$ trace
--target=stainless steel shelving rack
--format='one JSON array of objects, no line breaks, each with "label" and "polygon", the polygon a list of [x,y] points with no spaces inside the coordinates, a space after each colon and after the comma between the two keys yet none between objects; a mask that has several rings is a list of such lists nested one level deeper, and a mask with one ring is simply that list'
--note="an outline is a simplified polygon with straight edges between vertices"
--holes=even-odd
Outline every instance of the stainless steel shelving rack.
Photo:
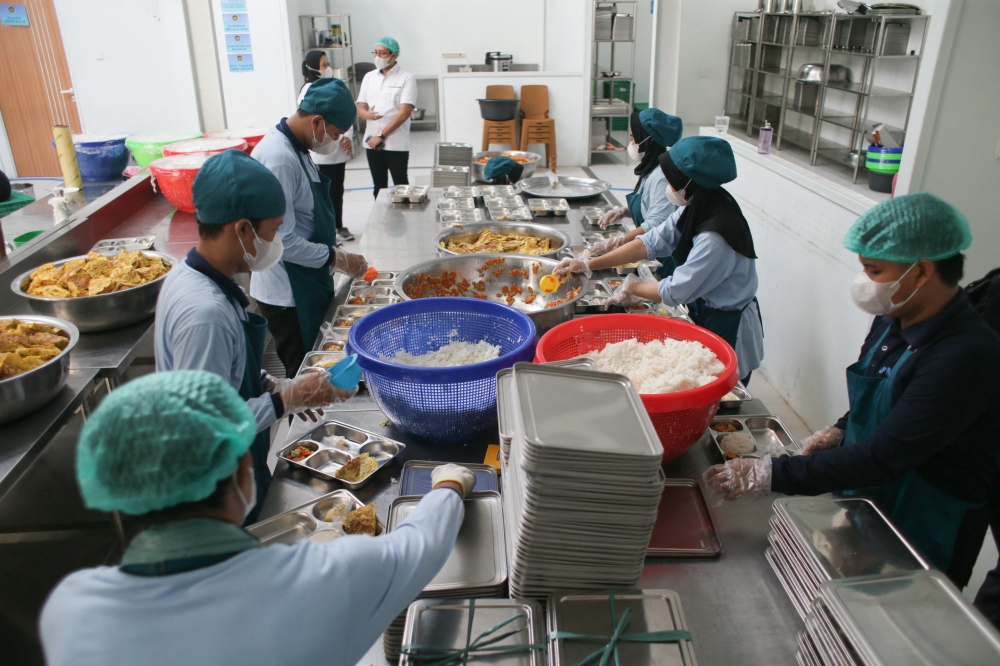
[{"label": "stainless steel shelving rack", "polygon": [[[310,51],[317,50],[324,51],[327,55],[331,68],[343,70],[344,74],[341,78],[347,85],[356,100],[359,92],[360,83],[355,74],[355,60],[353,48],[353,37],[350,14],[312,14],[299,16],[302,42],[302,58]],[[319,44],[316,36],[318,31],[327,31],[338,34],[332,35],[332,43]],[[357,118],[355,124],[355,143],[360,143],[360,127]]]},{"label": "stainless steel shelving rack", "polygon": [[[785,142],[809,151],[811,165],[821,157],[849,168],[856,183],[866,155],[866,137],[877,124],[885,124],[900,140],[904,140],[930,17],[925,15],[857,15],[822,13],[787,14],[762,12],[737,12],[733,17],[725,112],[730,118],[730,128],[753,138],[767,120],[775,127],[775,147],[780,150]],[[795,78],[799,67],[807,62],[823,65],[823,83],[800,84]],[[830,81],[830,65],[845,65],[851,72],[851,83]],[[888,86],[878,83],[890,78]]]},{"label": "stainless steel shelving rack", "polygon": [[[592,49],[591,96],[591,124],[589,142],[588,164],[592,164],[594,154],[626,154],[622,151],[596,150],[594,144],[594,121],[603,121],[606,141],[623,148],[627,145],[627,130],[614,130],[614,120],[622,118],[628,119],[633,109],[634,100],[635,36],[638,2],[609,2],[605,0],[594,0],[594,29]],[[628,82],[628,101],[615,99],[615,83],[620,81]],[[602,57],[607,57],[608,69],[603,69],[601,62]],[[624,140],[616,140],[614,132],[624,135]],[[613,76],[605,76],[603,72],[612,72]],[[608,94],[603,93],[607,82]],[[619,71],[626,63],[628,69]]]}]

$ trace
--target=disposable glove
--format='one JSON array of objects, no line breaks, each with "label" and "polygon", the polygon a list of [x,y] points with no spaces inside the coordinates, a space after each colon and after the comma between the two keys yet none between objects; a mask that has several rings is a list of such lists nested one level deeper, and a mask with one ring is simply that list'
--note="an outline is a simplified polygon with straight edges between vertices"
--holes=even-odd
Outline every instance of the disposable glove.
[{"label": "disposable glove", "polygon": [[620,219],[624,216],[627,211],[626,207],[615,207],[608,211],[600,218],[598,223],[602,229],[606,229],[607,227],[618,223]]},{"label": "disposable glove", "polygon": [[633,274],[629,274],[621,285],[609,299],[608,306],[617,305],[628,308],[627,307],[640,303],[643,299],[630,291],[630,285],[641,283],[642,281]]},{"label": "disposable glove", "polygon": [[462,489],[462,498],[467,497],[472,491],[475,486],[476,480],[475,474],[467,468],[460,465],[448,463],[435,467],[432,472],[431,478],[432,484],[432,488],[436,488],[441,482],[452,482],[458,484]]},{"label": "disposable glove", "polygon": [[345,252],[338,249],[335,253],[335,265],[338,270],[351,277],[356,278],[364,275],[367,270],[368,266],[367,262],[362,255]]},{"label": "disposable glove", "polygon": [[768,456],[763,458],[746,458],[730,460],[723,464],[710,467],[704,474],[704,479],[710,490],[718,494],[723,495],[725,500],[731,500],[743,497],[751,497],[771,490],[772,474],[772,458]]},{"label": "disposable glove", "polygon": [[842,442],[844,435],[844,431],[834,425],[829,427],[819,430],[804,439],[800,443],[800,447],[803,455],[808,455],[816,452],[834,448]]},{"label": "disposable glove", "polygon": [[628,240],[624,234],[623,235],[612,237],[594,244],[596,245],[591,246],[589,254],[591,258],[601,256],[626,244]]},{"label": "disposable glove", "polygon": [[314,421],[318,420],[311,410],[316,409],[322,415],[321,407],[347,401],[357,393],[357,387],[347,391],[335,387],[330,381],[330,374],[325,369],[316,369],[304,373],[293,379],[279,380],[278,384],[281,397],[286,413],[297,414],[303,421],[307,417]]},{"label": "disposable glove", "polygon": [[579,259],[566,257],[555,268],[552,273],[560,281],[570,274],[575,274],[582,273],[588,278],[592,276],[592,271],[589,265],[590,261],[590,257],[584,257]]}]

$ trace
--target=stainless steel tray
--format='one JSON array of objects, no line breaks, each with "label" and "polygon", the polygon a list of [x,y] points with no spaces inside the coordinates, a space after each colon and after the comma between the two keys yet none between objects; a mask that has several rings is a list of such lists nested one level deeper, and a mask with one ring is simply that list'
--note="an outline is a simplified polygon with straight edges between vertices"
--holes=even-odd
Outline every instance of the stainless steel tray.
[{"label": "stainless steel tray", "polygon": [[535,197],[548,198],[579,199],[595,197],[609,190],[611,185],[607,182],[591,178],[571,177],[560,177],[557,185],[552,187],[547,176],[523,178],[516,185],[519,190]]},{"label": "stainless steel tray", "polygon": [[752,400],[752,396],[746,387],[742,383],[738,381],[736,386],[720,401],[720,408],[739,408],[742,403],[747,401]]},{"label": "stainless steel tray", "polygon": [[609,287],[602,282],[592,282],[590,284],[590,288],[581,298],[577,303],[575,311],[578,314],[591,314],[607,312],[609,308],[607,301],[612,296],[612,292]]},{"label": "stainless steel tray", "polygon": [[469,210],[452,210],[438,209],[438,221],[442,226],[455,227],[460,227],[465,224],[482,223],[485,219],[482,209],[477,208]]},{"label": "stainless steel tray", "polygon": [[116,255],[122,250],[131,251],[141,250],[145,251],[153,249],[156,238],[156,235],[142,237],[105,239],[100,241],[94,245],[91,251],[111,256]]},{"label": "stainless steel tray", "polygon": [[[343,516],[352,511],[361,508],[364,504],[348,491],[340,489],[322,496],[268,519],[249,526],[247,530],[265,545],[280,543],[291,545],[320,531],[333,530],[343,535],[341,520]],[[377,521],[376,537],[384,532],[385,527],[381,521]],[[332,521],[325,521],[326,516],[333,509],[337,515]]]},{"label": "stainless steel tray", "polygon": [[[791,436],[781,420],[775,416],[733,417],[725,416],[713,418],[709,431],[710,435],[719,453],[725,458],[737,457],[756,458],[777,453],[792,455],[799,450],[798,442]],[[726,454],[721,447],[721,439],[731,433],[715,431],[716,427],[723,424],[730,425],[737,427],[737,432],[743,432],[751,435],[755,442],[756,448],[754,452],[746,454]]]},{"label": "stainless steel tray", "polygon": [[390,191],[389,195],[393,203],[420,203],[427,199],[429,188],[428,186],[407,185],[396,185]]},{"label": "stainless steel tray", "polygon": [[[392,287],[386,286],[375,287],[362,284],[357,286],[352,286],[344,305],[372,305],[387,304],[398,302],[398,298]],[[361,298],[361,302],[357,301]]]},{"label": "stainless steel tray", "polygon": [[[440,232],[434,240],[435,244],[440,250],[449,255],[460,256],[468,256],[443,247],[448,241],[463,242],[471,242],[476,240],[482,232],[489,231],[498,234],[528,236],[550,240],[550,250],[542,254],[534,255],[522,255],[532,257],[550,257],[569,244],[569,239],[561,232],[545,225],[531,224],[505,224],[492,222],[488,223],[466,225],[461,229],[447,229]],[[471,254],[485,254],[483,253],[467,253]],[[520,256],[520,253],[512,253]]]},{"label": "stainless steel tray", "polygon": [[444,198],[438,199],[436,207],[439,211],[446,210],[472,210],[476,209],[475,200],[474,198],[469,197],[467,198]]},{"label": "stainless steel tray", "polygon": [[570,208],[568,201],[564,198],[530,198],[527,203],[532,213],[536,216],[566,216]]},{"label": "stainless steel tray", "polygon": [[515,208],[511,208],[491,207],[487,208],[490,219],[496,222],[509,222],[528,221],[532,219],[532,215],[530,209],[525,206]]},{"label": "stainless steel tray", "polygon": [[519,195],[519,191],[514,185],[477,185],[485,198],[487,196],[498,197],[514,197]]},{"label": "stainless steel tray", "polygon": [[[431,491],[431,476],[434,469],[439,466],[447,463],[441,462],[411,460],[404,463],[399,482],[399,496],[423,496]],[[498,474],[496,468],[491,465],[467,463],[459,463],[474,473],[476,480],[474,491],[479,492],[499,492]]]},{"label": "stainless steel tray", "polygon": [[[580,210],[582,214],[581,222],[586,232],[602,230],[598,222],[610,208],[605,206],[582,206]],[[620,221],[608,226],[611,229],[622,230],[623,226]]]},{"label": "stainless steel tray", "polygon": [[656,521],[646,555],[665,556],[713,557],[722,554],[722,545],[700,486],[696,481],[688,479],[667,479],[660,502]]},{"label": "stainless steel tray", "polygon": [[483,196],[482,190],[477,186],[449,186],[442,189],[442,197],[449,198],[463,199],[470,198],[479,198]]},{"label": "stainless steel tray", "polygon": [[[348,328],[358,321],[365,315],[370,313],[387,304],[372,304],[370,305],[344,305],[338,306],[331,321],[333,328]],[[340,323],[346,320],[351,320],[352,322],[348,327]]]},{"label": "stainless steel tray", "polygon": [[[277,456],[292,465],[304,469],[320,479],[336,481],[351,489],[357,489],[366,485],[383,466],[390,462],[406,448],[404,444],[340,422],[331,420],[324,423],[306,435],[280,450]],[[357,482],[350,482],[335,478],[333,474],[352,458],[367,452],[377,460],[376,470]],[[301,460],[290,460],[288,454],[299,446],[304,446],[314,452]]]},{"label": "stainless steel tray", "polygon": [[517,195],[509,196],[500,196],[484,195],[483,199],[485,205],[489,208],[517,208],[524,207],[525,203],[521,196]]}]

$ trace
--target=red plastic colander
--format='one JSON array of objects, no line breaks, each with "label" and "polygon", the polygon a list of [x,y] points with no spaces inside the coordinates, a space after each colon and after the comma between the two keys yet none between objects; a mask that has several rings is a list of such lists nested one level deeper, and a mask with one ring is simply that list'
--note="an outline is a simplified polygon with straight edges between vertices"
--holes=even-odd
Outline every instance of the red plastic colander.
[{"label": "red plastic colander", "polygon": [[727,342],[717,335],[703,328],[683,321],[651,315],[627,314],[611,314],[575,319],[556,326],[543,335],[536,348],[535,363],[542,363],[567,359],[602,349],[608,344],[633,339],[643,342],[671,339],[696,341],[713,351],[726,368],[715,381],[697,388],[666,394],[639,394],[652,421],[664,450],[663,464],[673,461],[693,446],[709,426],[719,407],[719,400],[735,387],[738,377],[738,364],[735,352]]},{"label": "red plastic colander", "polygon": [[152,162],[149,166],[154,178],[153,183],[154,191],[158,188],[168,200],[183,212],[195,213],[193,198],[193,183],[202,165],[211,156],[206,154],[194,154],[192,155],[178,155],[161,158]]}]

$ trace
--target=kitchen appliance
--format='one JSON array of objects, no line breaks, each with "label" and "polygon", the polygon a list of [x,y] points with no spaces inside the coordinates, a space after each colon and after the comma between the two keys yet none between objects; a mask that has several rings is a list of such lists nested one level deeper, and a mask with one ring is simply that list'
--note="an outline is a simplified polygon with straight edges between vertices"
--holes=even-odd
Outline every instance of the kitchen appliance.
[{"label": "kitchen appliance", "polygon": [[513,58],[512,54],[504,54],[500,52],[487,52],[485,58],[485,63],[489,71],[499,72],[500,71],[510,71]]},{"label": "kitchen appliance", "polygon": [[[824,67],[822,63],[808,63],[802,65],[799,69],[796,78],[798,81],[806,83],[822,83],[824,79]],[[828,83],[832,84],[837,83],[849,83],[851,80],[850,69],[844,65],[836,64],[829,64],[829,76]]]}]

